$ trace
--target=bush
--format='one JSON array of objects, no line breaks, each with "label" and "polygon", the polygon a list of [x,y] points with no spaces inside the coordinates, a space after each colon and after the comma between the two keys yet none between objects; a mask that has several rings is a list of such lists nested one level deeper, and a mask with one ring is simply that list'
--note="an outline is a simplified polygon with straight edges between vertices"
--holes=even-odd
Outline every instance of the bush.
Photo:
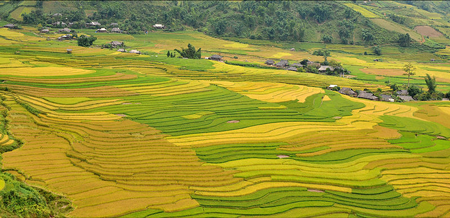
[{"label": "bush", "polygon": [[93,36],[88,37],[85,35],[81,35],[81,36],[77,38],[77,40],[78,46],[87,47],[88,47],[92,45],[94,41],[98,40],[97,39],[96,37],[91,37]]}]

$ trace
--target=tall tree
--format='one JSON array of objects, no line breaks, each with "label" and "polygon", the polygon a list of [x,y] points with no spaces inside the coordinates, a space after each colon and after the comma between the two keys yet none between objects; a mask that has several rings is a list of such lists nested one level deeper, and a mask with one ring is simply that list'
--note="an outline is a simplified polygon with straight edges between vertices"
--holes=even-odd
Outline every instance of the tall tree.
[{"label": "tall tree", "polygon": [[425,78],[425,81],[428,88],[428,92],[431,94],[435,93],[436,89],[436,79],[434,75],[432,79],[428,73]]},{"label": "tall tree", "polygon": [[407,86],[409,89],[410,80],[410,76],[415,75],[416,68],[410,63],[409,63],[405,65],[403,69],[403,70],[407,73],[403,74],[408,76],[408,86]]}]

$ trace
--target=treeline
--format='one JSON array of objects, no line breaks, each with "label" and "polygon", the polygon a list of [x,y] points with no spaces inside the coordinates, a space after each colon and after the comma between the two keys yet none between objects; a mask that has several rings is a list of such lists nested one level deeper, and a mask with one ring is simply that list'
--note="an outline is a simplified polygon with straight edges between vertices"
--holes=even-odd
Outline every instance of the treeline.
[{"label": "treeline", "polygon": [[[118,23],[120,29],[129,33],[142,33],[147,30],[151,30],[153,24],[160,23],[166,25],[166,31],[179,31],[188,28],[200,31],[210,35],[224,37],[236,37],[284,41],[322,41],[328,43],[356,44],[360,43],[379,44],[398,41],[397,35],[375,25],[368,19],[339,2],[329,1],[322,2],[308,1],[244,1],[240,2],[228,1],[135,1],[131,2],[125,1],[78,1],[76,2],[66,2],[74,10],[61,12],[63,16],[54,16],[44,13],[39,9],[29,14],[23,15],[23,22],[27,24],[36,24],[49,25],[57,21],[70,22],[75,22],[73,28],[82,28],[86,22],[97,21],[104,25],[112,23]],[[86,16],[86,11],[96,11],[90,16]]]}]

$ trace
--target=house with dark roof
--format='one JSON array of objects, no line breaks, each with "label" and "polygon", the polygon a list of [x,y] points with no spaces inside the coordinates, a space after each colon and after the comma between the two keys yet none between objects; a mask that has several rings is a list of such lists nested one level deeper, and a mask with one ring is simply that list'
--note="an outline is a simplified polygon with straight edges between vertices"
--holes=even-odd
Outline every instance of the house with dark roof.
[{"label": "house with dark roof", "polygon": [[219,55],[212,55],[210,58],[210,60],[221,61],[222,61],[222,59],[223,57]]},{"label": "house with dark roof", "polygon": [[357,97],[360,98],[371,100],[375,100],[375,101],[379,100],[378,97],[377,97],[371,93],[364,91],[360,91]]},{"label": "house with dark roof", "polygon": [[276,67],[284,68],[288,66],[289,66],[289,62],[286,60],[280,60],[277,64],[276,62]]},{"label": "house with dark roof", "polygon": [[274,65],[275,62],[272,60],[268,60],[264,63],[267,65]]},{"label": "house with dark roof", "polygon": [[350,88],[346,87],[342,87],[338,92],[341,94],[347,95],[352,97],[356,97],[357,95],[357,93]]}]

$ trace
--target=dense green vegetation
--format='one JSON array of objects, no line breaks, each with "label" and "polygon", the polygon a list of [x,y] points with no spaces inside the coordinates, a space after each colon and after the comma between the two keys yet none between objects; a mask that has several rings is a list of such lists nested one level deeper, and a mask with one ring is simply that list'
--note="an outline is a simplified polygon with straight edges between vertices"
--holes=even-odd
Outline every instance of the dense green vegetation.
[{"label": "dense green vegetation", "polygon": [[[428,101],[450,96],[450,85],[445,32],[447,19],[445,2],[351,2],[185,1],[128,2],[124,1],[67,2],[49,1],[0,1],[1,24],[23,17],[20,30],[0,29],[0,146],[2,170],[0,174],[0,216],[9,217],[266,217],[440,217],[448,215],[450,194],[446,186],[449,179],[450,135],[450,103],[445,101]],[[343,87],[375,94],[391,94],[398,100],[397,91],[405,89],[420,102],[391,102],[373,101],[337,93]],[[59,40],[52,22],[67,20],[79,35],[91,36],[97,40],[89,42],[88,37],[79,37],[81,44],[76,40]],[[85,27],[85,22],[97,21],[107,28],[114,22],[129,34],[95,32],[98,27]],[[114,41],[124,42],[123,48],[140,50],[141,54],[124,53],[106,45]],[[265,64],[267,60],[287,60],[297,71]],[[224,62],[204,59],[213,55],[222,55]],[[165,30],[151,29],[154,23],[165,24]],[[337,68],[319,72],[319,64]],[[40,33],[40,27],[51,27],[51,33]],[[409,62],[415,69],[403,69]],[[430,37],[417,33],[426,30]],[[173,50],[188,45],[177,52]]]},{"label": "dense green vegetation", "polygon": [[[246,1],[242,2],[218,1],[192,1],[182,2],[172,1],[155,3],[144,1],[130,2],[116,1],[98,2],[93,1],[89,2],[69,2],[61,4],[63,9],[51,11],[53,13],[60,12],[63,16],[56,16],[48,15],[40,4],[35,7],[38,9],[23,15],[23,23],[47,26],[57,21],[68,21],[75,22],[73,28],[82,28],[86,22],[97,21],[107,27],[111,23],[118,23],[120,29],[130,33],[142,33],[147,30],[152,29],[152,25],[156,23],[163,23],[168,30],[175,31],[190,28],[212,35],[224,37],[241,37],[253,39],[262,39],[286,41],[323,41],[327,43],[341,43],[345,44],[364,43],[376,44],[392,42],[397,42],[398,38],[397,34],[386,30],[374,24],[366,17],[339,2],[313,2],[305,1],[301,2],[291,1]],[[16,8],[20,1],[12,1],[5,4],[2,8]],[[1,16],[8,18],[9,12],[5,11]],[[85,15],[88,10],[96,11],[91,15]]]}]

